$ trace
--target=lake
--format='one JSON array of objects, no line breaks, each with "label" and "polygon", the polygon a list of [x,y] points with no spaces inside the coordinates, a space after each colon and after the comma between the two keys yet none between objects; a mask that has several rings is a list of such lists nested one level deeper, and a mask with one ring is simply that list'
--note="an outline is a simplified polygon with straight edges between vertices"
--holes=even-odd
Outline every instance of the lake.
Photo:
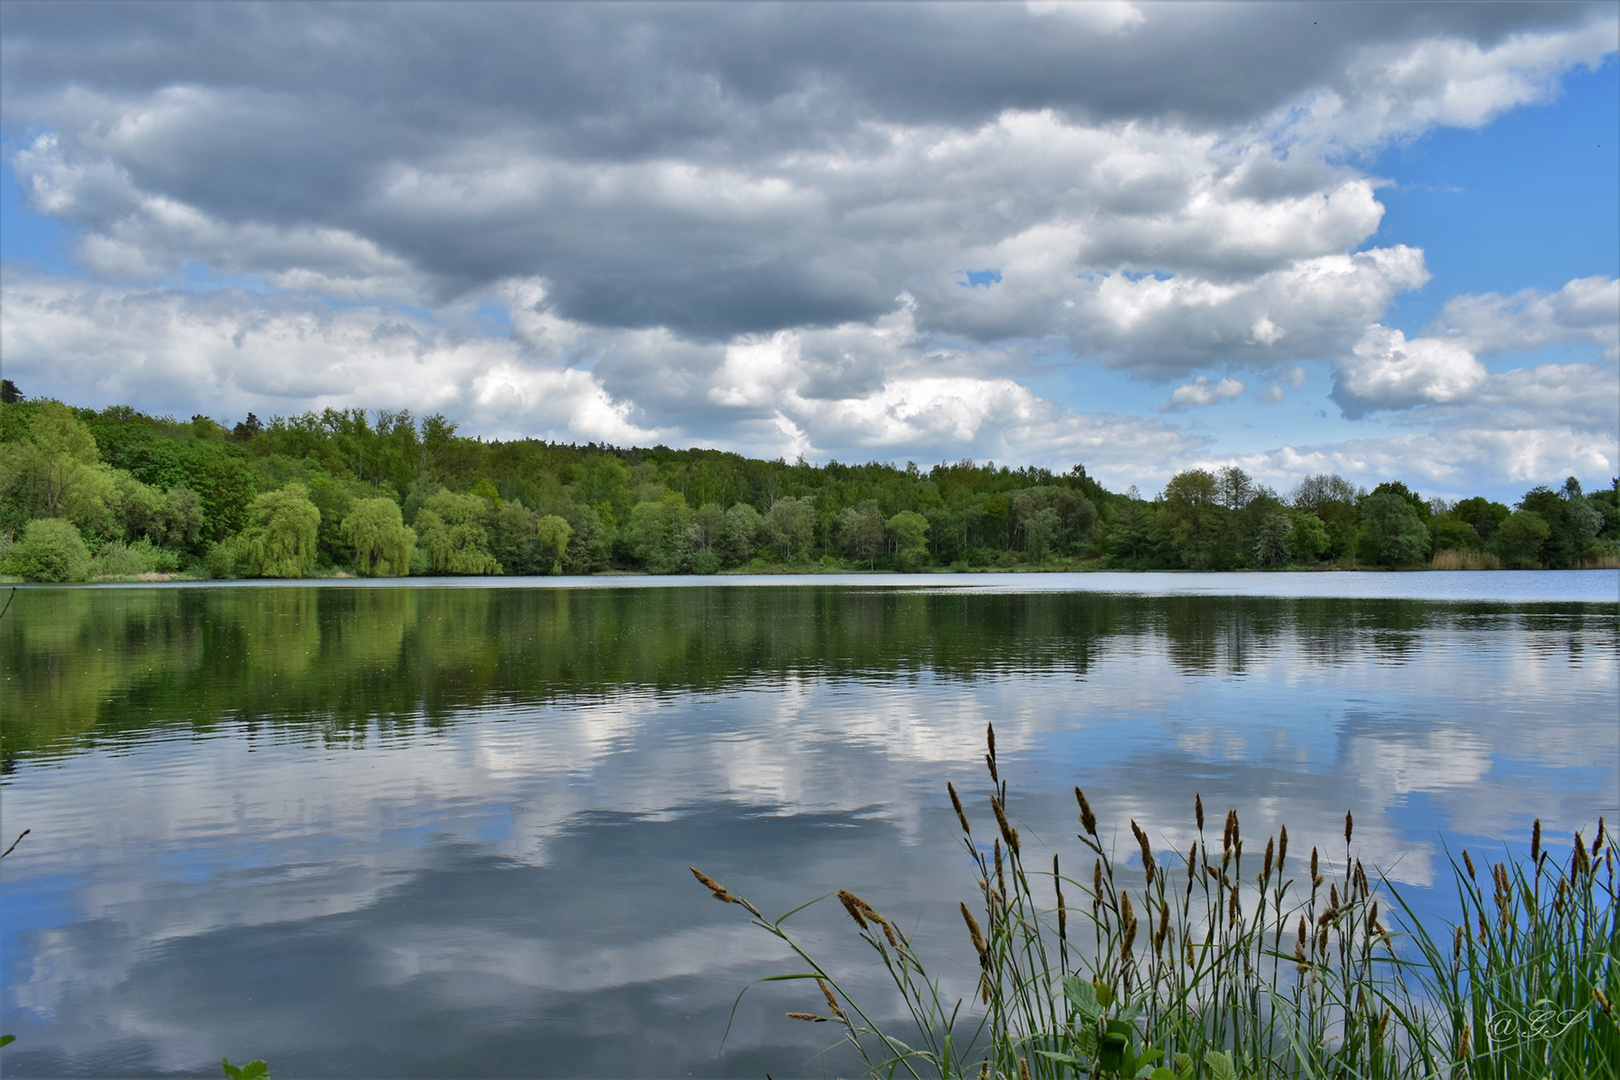
[{"label": "lake", "polygon": [[[830,1027],[786,1020],[784,1010],[820,1007],[813,986],[767,983],[736,997],[754,979],[796,968],[782,948],[691,880],[692,863],[773,913],[847,886],[908,929],[951,987],[969,992],[976,966],[954,905],[976,895],[944,784],[953,780],[989,837],[984,727],[994,722],[1013,815],[1027,846],[1078,857],[1072,785],[1081,784],[1125,856],[1134,817],[1166,852],[1187,847],[1195,791],[1216,819],[1233,806],[1253,839],[1287,823],[1295,852],[1341,850],[1344,812],[1355,810],[1358,854],[1428,911],[1445,911],[1446,852],[1523,843],[1537,815],[1555,846],[1620,805],[1620,574],[1609,573],[1052,575],[360,582],[20,589],[1,626],[4,841],[33,830],[0,866],[0,1027],[19,1038],[2,1052],[5,1076],[219,1076],[219,1059],[261,1057],[286,1076],[788,1077],[851,1074]],[[795,917],[809,945],[884,1011],[883,983],[839,906],[828,900]]]}]

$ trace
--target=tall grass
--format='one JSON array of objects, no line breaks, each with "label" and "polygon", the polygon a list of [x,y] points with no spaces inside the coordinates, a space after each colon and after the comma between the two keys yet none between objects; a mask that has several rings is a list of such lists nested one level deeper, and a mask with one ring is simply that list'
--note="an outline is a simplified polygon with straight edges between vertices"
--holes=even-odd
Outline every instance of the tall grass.
[{"label": "tall grass", "polygon": [[1501,559],[1495,554],[1490,552],[1455,549],[1444,549],[1435,553],[1432,559],[1430,568],[1436,570],[1498,570],[1502,568]]},{"label": "tall grass", "polygon": [[1194,797],[1196,838],[1185,852],[1161,860],[1142,825],[1130,821],[1142,865],[1128,869],[1106,842],[1083,791],[1075,789],[1082,873],[1071,877],[1056,854],[1035,866],[1010,818],[992,730],[987,728],[991,828],[977,835],[954,785],[946,784],[975,874],[976,903],[959,907],[967,942],[977,955],[979,979],[972,997],[952,1002],[898,925],[846,890],[837,897],[897,988],[910,1017],[886,1028],[795,940],[784,924],[801,907],[776,920],[694,868],[698,880],[791,948],[805,969],[764,980],[814,980],[821,994],[817,1007],[788,1017],[838,1025],[873,1075],[1018,1080],[1048,1077],[1259,1078],[1591,1078],[1620,1080],[1620,1026],[1612,1003],[1620,996],[1620,906],[1616,902],[1613,851],[1601,820],[1589,848],[1578,833],[1566,861],[1543,849],[1537,821],[1529,862],[1504,860],[1480,870],[1467,850],[1452,862],[1459,906],[1456,920],[1439,929],[1423,920],[1401,892],[1355,858],[1353,816],[1345,815],[1343,850],[1291,857],[1286,826],[1260,844],[1246,844],[1236,810],[1227,811],[1217,835]]}]

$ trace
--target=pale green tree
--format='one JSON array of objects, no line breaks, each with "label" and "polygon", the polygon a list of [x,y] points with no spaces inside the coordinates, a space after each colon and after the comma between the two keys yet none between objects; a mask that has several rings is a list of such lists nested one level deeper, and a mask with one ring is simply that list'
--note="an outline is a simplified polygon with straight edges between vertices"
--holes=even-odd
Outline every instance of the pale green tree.
[{"label": "pale green tree", "polygon": [[679,492],[664,492],[659,499],[639,502],[632,508],[624,534],[631,555],[654,573],[669,573],[683,568],[690,555],[691,534],[695,521],[695,514]]},{"label": "pale green tree", "polygon": [[10,558],[11,571],[29,580],[56,582],[84,580],[90,570],[91,556],[78,530],[65,520],[45,518],[32,521],[26,526],[22,539],[13,546]]},{"label": "pale green tree", "polygon": [[914,511],[906,510],[895,515],[886,522],[887,529],[895,538],[897,556],[904,567],[913,568],[921,563],[928,553],[927,542],[929,523],[924,516]]},{"label": "pale green tree", "polygon": [[490,553],[487,526],[492,514],[490,502],[476,495],[461,495],[442,491],[425,500],[415,520],[418,546],[427,552],[432,570],[442,574],[467,575],[501,574],[501,563]]},{"label": "pale green tree", "polygon": [[763,530],[769,541],[779,549],[784,560],[790,560],[794,553],[808,548],[814,539],[815,517],[812,501],[808,498],[783,497],[775,501],[764,518]]},{"label": "pale green tree", "polygon": [[739,503],[727,509],[725,513],[723,530],[720,540],[721,551],[726,560],[736,565],[745,564],[753,557],[756,543],[762,524],[762,518],[755,507],[747,503]]},{"label": "pale green tree", "polygon": [[248,526],[233,541],[236,566],[251,576],[274,578],[295,578],[307,575],[314,566],[320,514],[303,484],[291,483],[280,489],[263,493],[252,500],[247,509]]},{"label": "pale green tree", "polygon": [[884,522],[875,500],[868,500],[855,507],[848,507],[841,513],[839,521],[839,541],[851,558],[868,562],[869,569],[875,568],[875,557],[883,551],[885,539]]},{"label": "pale green tree", "polygon": [[399,506],[391,498],[380,497],[353,501],[340,526],[340,537],[354,550],[356,570],[367,576],[404,576],[408,574],[411,554],[415,546],[416,536],[414,530],[404,524]]},{"label": "pale green tree", "polygon": [[555,555],[551,573],[560,575],[564,556],[573,531],[566,519],[554,514],[549,514],[541,517],[536,525],[539,541],[543,549]]}]

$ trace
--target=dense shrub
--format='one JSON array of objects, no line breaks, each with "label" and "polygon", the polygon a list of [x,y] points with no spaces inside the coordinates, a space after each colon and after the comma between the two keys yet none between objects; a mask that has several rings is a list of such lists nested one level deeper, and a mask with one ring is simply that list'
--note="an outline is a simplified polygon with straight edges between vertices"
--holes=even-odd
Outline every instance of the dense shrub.
[{"label": "dense shrub", "polygon": [[89,575],[91,556],[78,530],[69,522],[61,519],[47,518],[33,520],[26,526],[22,540],[13,546],[10,561],[12,571],[28,580],[51,582],[82,581]]}]

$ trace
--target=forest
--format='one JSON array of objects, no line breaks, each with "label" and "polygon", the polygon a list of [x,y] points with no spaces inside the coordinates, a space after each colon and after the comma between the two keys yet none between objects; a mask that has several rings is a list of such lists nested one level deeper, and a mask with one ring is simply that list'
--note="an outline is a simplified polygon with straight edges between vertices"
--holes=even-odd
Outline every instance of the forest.
[{"label": "forest", "polygon": [[115,405],[98,411],[25,396],[7,380],[0,395],[0,574],[27,580],[449,575],[1061,569],[1494,568],[1620,567],[1620,485],[1585,493],[1577,477],[1530,488],[1513,507],[1480,496],[1456,501],[1423,497],[1396,478],[1365,490],[1332,473],[1308,477],[1287,493],[1272,491],[1235,466],[1180,471],[1155,498],[1105,490],[1078,463],[1065,472],[966,460],[927,467],[754,459],[715,449],[625,448],[466,436],[441,414],[333,409],[263,422],[253,414],[229,427],[200,414],[185,422]]}]

